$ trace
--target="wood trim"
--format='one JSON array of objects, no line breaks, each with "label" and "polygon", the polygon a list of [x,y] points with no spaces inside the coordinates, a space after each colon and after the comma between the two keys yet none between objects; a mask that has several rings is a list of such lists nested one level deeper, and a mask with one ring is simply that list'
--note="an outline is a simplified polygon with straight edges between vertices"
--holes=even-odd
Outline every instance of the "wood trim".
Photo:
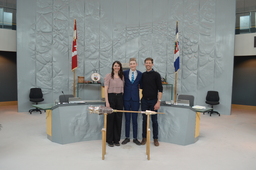
[{"label": "wood trim", "polygon": [[14,105],[18,105],[18,102],[16,101],[10,101],[6,102],[0,102],[0,106],[5,106]]}]

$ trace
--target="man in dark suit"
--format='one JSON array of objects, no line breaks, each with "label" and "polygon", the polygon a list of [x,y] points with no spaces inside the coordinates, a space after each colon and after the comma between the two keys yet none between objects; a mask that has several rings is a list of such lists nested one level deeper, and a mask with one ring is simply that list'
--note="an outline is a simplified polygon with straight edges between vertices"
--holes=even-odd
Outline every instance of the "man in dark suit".
[{"label": "man in dark suit", "polygon": [[[136,59],[134,58],[130,58],[129,65],[130,69],[123,72],[124,74],[125,85],[124,88],[124,96],[123,94],[124,102],[124,108],[125,110],[138,111],[140,105],[139,100],[140,102],[139,93],[139,85],[141,80],[142,74],[140,71],[136,70],[137,64]],[[133,142],[138,145],[142,144],[138,141],[137,136],[137,127],[138,125],[137,120],[138,114],[136,113],[125,113],[125,135],[126,137],[122,144],[126,144],[126,143],[130,142],[130,122],[132,117],[133,135]]]}]

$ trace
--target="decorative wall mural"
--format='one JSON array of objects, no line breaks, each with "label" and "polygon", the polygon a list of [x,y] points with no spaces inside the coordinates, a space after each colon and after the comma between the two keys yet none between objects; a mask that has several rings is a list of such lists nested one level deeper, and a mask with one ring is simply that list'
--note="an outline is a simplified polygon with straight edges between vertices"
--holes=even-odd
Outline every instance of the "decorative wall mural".
[{"label": "decorative wall mural", "polygon": [[[76,76],[84,76],[85,80],[90,80],[91,74],[95,71],[100,74],[102,83],[105,75],[111,71],[111,65],[113,61],[118,60],[123,63],[127,63],[131,57],[137,58],[139,64],[138,69],[141,71],[145,71],[143,63],[145,58],[150,57],[154,58],[154,69],[160,73],[162,77],[166,79],[169,84],[174,84],[174,75],[173,56],[175,33],[175,25],[177,20],[179,23],[179,35],[181,64],[178,79],[178,93],[185,93],[197,96],[202,89],[213,89],[223,74],[227,69],[225,63],[227,59],[224,56],[226,44],[218,38],[220,32],[218,29],[220,23],[225,26],[219,13],[222,9],[219,0],[204,0],[206,1],[195,0],[191,1],[187,0],[179,1],[181,0],[124,0],[122,1],[116,0],[20,0],[26,4],[30,4],[28,8],[23,12],[24,16],[20,15],[29,25],[20,23],[19,27],[29,28],[29,37],[27,37],[26,44],[22,50],[29,50],[29,54],[28,58],[33,61],[32,65],[27,67],[28,80],[30,79],[28,86],[37,86],[42,88],[45,95],[48,96],[48,100],[54,101],[63,90],[66,93],[72,93],[73,85],[73,74],[71,70],[71,45],[73,34],[73,23],[75,18],[77,20],[78,42],[77,46],[78,54],[78,67],[76,70]],[[224,5],[233,10],[229,5],[233,1],[229,0]],[[17,2],[17,6],[18,10],[24,6]],[[232,69],[229,68],[228,74],[232,75]],[[30,18],[26,18],[26,13],[30,14]],[[230,51],[229,57],[233,56]]]}]

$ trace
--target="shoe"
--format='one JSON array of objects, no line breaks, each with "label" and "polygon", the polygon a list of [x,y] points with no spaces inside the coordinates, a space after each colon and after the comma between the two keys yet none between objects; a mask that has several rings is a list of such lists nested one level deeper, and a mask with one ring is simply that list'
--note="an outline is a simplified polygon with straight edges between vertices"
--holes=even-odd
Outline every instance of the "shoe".
[{"label": "shoe", "polygon": [[154,144],[155,146],[159,146],[159,144],[158,139],[154,139]]},{"label": "shoe", "polygon": [[139,139],[133,139],[133,143],[135,143],[137,145],[141,145],[141,143],[137,140]]},{"label": "shoe", "polygon": [[130,140],[129,138],[125,138],[125,139],[122,143],[122,145],[126,144],[131,141]]},{"label": "shoe", "polygon": [[114,145],[116,146],[120,146],[120,143],[119,142],[115,142]]},{"label": "shoe", "polygon": [[114,147],[114,145],[111,141],[110,143],[108,143],[109,148],[110,147]]},{"label": "shoe", "polygon": [[143,138],[141,142],[141,145],[145,145],[146,143],[146,138]]}]

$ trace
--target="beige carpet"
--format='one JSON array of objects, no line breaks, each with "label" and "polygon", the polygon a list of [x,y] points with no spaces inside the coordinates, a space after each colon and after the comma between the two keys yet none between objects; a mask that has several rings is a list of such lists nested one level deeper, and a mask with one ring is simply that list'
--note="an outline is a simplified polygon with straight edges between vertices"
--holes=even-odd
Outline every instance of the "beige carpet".
[{"label": "beige carpet", "polygon": [[48,140],[46,136],[46,124],[45,113],[41,114],[35,113],[31,115],[28,113],[18,113],[16,104],[11,106],[0,106],[0,124],[2,124],[2,128],[0,132],[0,170],[82,170],[113,170],[117,169],[126,170],[142,170],[146,169],[151,170],[213,170],[256,170],[256,107],[232,105],[232,115],[221,115],[220,117],[216,115],[201,115],[201,125],[200,138],[195,144],[184,146],[160,142],[160,146],[156,147],[151,144],[151,160],[146,160],[145,150],[145,146],[138,146],[132,143],[112,148],[107,147],[107,153],[105,161],[101,160],[101,141],[88,141],[63,145],[54,143]]}]

